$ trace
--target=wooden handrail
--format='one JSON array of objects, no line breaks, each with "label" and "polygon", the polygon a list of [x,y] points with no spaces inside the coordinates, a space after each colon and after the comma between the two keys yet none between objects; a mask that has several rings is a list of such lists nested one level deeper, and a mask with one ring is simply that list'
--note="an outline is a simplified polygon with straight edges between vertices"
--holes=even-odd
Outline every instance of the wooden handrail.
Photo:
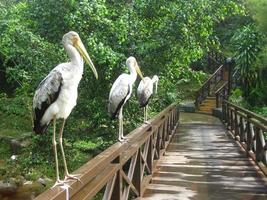
[{"label": "wooden handrail", "polygon": [[205,81],[201,88],[198,90],[197,95],[195,101],[195,105],[197,108],[199,104],[210,94],[211,86],[213,83],[216,84],[223,79],[223,70],[225,66],[226,65],[221,65],[209,78],[207,81]]},{"label": "wooden handrail", "polygon": [[226,81],[219,89],[215,91],[216,101],[216,106],[217,108],[221,107],[222,102],[223,100],[228,99],[229,94],[228,87],[228,81]]},{"label": "wooden handrail", "polygon": [[[135,197],[140,197],[144,191],[144,188],[150,181],[156,165],[157,161],[164,152],[178,124],[179,118],[179,112],[176,104],[172,104],[157,115],[153,119],[149,120],[149,124],[144,124],[127,135],[128,142],[120,143],[116,143],[72,173],[81,174],[80,178],[81,182],[77,181],[69,183],[69,196],[71,200],[92,199],[98,192],[103,191],[103,199],[110,199],[115,200],[128,199],[131,190]],[[46,191],[38,196],[35,200],[65,200],[67,191],[62,189],[59,186]]]},{"label": "wooden handrail", "polygon": [[223,84],[220,88],[216,90],[214,94],[216,95],[217,94],[221,92],[228,84],[227,80],[224,84],[223,82]]},{"label": "wooden handrail", "polygon": [[223,116],[223,120],[235,139],[237,140],[246,151],[248,156],[252,157],[252,158],[258,165],[265,175],[267,176],[267,140],[266,136],[267,132],[267,119],[262,117],[257,114],[250,111],[232,103],[224,99],[222,106]]},{"label": "wooden handrail", "polygon": [[200,90],[208,84],[209,84],[209,83],[213,78],[214,80],[214,78],[220,71],[220,69],[221,71],[224,66],[225,65],[221,65],[208,79],[204,82],[202,86],[199,90]]},{"label": "wooden handrail", "polygon": [[226,100],[223,101],[228,104],[230,106],[237,109],[239,111],[246,114],[248,118],[254,118],[261,122],[262,123],[267,126],[267,119],[253,112],[241,107],[230,102]]}]

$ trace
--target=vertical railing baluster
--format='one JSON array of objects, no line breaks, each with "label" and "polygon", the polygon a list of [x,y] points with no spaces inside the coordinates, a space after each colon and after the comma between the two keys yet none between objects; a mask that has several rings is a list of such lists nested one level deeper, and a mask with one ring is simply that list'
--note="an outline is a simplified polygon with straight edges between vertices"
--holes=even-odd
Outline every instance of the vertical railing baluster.
[{"label": "vertical railing baluster", "polygon": [[236,139],[238,135],[239,137],[238,125],[237,110],[235,107],[233,113],[234,111],[234,125],[235,137]]},{"label": "vertical railing baluster", "polygon": [[260,130],[258,127],[255,127],[256,147],[256,152],[255,150],[256,157],[256,161],[259,162],[263,160],[262,157],[263,159],[262,151],[263,153],[263,146],[261,141]]},{"label": "vertical railing baluster", "polygon": [[138,151],[137,158],[135,166],[133,178],[132,182],[139,194],[140,197],[141,193],[141,188],[142,190],[141,185],[142,179],[141,175],[142,177],[141,170],[142,166],[141,159],[141,150],[139,147]]},{"label": "vertical railing baluster", "polygon": [[240,129],[239,127],[240,133],[240,142],[244,142],[245,141],[244,130],[243,122],[243,118],[244,117],[240,116],[240,121],[239,125]]},{"label": "vertical railing baluster", "polygon": [[[158,158],[156,159],[160,159],[160,130],[158,127],[157,132],[156,145],[155,149],[156,147],[155,151],[157,152]],[[163,122],[166,123],[166,122],[167,121]]]},{"label": "vertical railing baluster", "polygon": [[[116,172],[116,179],[114,184],[113,191],[111,196],[111,200],[121,200],[122,198],[122,176],[120,172],[120,170],[123,170],[121,169]],[[120,157],[119,155],[113,162],[114,164],[118,164],[121,165],[120,162],[121,162]]]},{"label": "vertical railing baluster", "polygon": [[151,173],[150,174],[154,173],[152,172],[153,170],[153,134],[151,134],[149,141],[149,145],[148,149],[147,158],[146,157],[147,161],[148,167]]},{"label": "vertical railing baluster", "polygon": [[247,139],[247,153],[248,155],[250,150],[251,152],[252,144],[253,140],[251,131],[250,127],[251,125],[249,119],[250,118],[247,114],[246,121],[247,121],[246,125]]}]

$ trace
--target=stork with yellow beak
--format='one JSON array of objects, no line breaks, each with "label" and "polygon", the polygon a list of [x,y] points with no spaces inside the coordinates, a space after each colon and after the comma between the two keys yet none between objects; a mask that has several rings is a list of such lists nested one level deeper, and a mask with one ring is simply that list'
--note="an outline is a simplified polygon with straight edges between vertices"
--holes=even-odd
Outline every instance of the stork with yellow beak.
[{"label": "stork with yellow beak", "polygon": [[[84,60],[89,65],[97,80],[98,75],[96,70],[77,32],[71,31],[63,35],[62,43],[70,59],[70,62],[62,63],[55,67],[40,83],[35,92],[33,100],[33,113],[34,125],[33,129],[36,134],[44,134],[50,123],[53,122],[53,144],[56,166],[56,182],[53,187],[58,185],[62,185],[69,180],[79,180],[78,176],[69,174],[63,146],[63,133],[65,122],[74,107],[75,107],[78,94],[77,89],[83,73],[84,67]],[[59,175],[57,149],[56,132],[56,119],[63,119],[62,125],[59,134],[59,143],[63,159],[65,172],[65,179],[61,181]]]},{"label": "stork with yellow beak", "polygon": [[126,61],[126,65],[128,68],[130,72],[130,74],[126,74],[124,73],[119,76],[116,80],[112,86],[109,96],[108,112],[109,112],[111,118],[113,119],[118,118],[119,120],[119,135],[118,139],[120,142],[125,141],[125,137],[123,135],[123,113],[122,115],[124,105],[130,97],[132,93],[132,87],[135,82],[137,77],[137,73],[142,79],[143,81],[143,76],[141,71],[135,58],[131,56]]}]

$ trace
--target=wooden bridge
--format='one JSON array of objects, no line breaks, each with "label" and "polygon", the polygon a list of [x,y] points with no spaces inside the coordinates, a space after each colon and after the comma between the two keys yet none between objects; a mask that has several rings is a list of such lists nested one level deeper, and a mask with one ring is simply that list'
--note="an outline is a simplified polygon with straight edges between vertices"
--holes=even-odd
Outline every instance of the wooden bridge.
[{"label": "wooden bridge", "polygon": [[[224,116],[229,116],[225,126],[219,119],[212,116],[195,113],[180,113],[175,104],[171,105],[150,121],[151,125],[143,125],[130,133],[128,143],[117,143],[107,149],[73,173],[81,174],[81,182],[71,182],[69,193],[72,200],[93,199],[112,199],[116,200],[125,199],[222,199],[253,199],[262,200],[267,198],[266,140],[263,136],[263,132],[267,130],[267,121],[261,122],[252,116],[245,117],[250,114],[225,101]],[[36,198],[36,200],[66,200],[66,190],[55,188],[46,191]]]},{"label": "wooden bridge", "polygon": [[[267,130],[267,120],[249,111],[232,104],[226,100],[233,83],[230,80],[231,69],[229,62],[218,68],[215,72],[203,85],[198,92],[195,103],[198,113],[188,113],[180,112],[178,105],[172,104],[151,120],[149,124],[144,124],[127,135],[129,142],[115,144],[72,173],[81,174],[81,182],[75,181],[70,183],[70,190],[65,190],[58,187],[46,191],[37,197],[36,200],[65,200],[67,196],[72,200],[99,199],[110,200],[142,199],[161,200],[189,200],[193,199],[198,200],[236,199],[245,200],[267,200],[267,140],[266,136]],[[220,119],[211,115],[216,107],[221,111]],[[207,104],[207,99],[214,102]]]}]

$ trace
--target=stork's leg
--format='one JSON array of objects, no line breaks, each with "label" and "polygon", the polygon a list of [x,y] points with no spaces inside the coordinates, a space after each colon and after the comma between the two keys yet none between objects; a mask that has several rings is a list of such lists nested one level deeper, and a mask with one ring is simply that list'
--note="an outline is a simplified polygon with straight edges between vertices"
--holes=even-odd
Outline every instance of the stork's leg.
[{"label": "stork's leg", "polygon": [[123,130],[122,129],[123,124],[122,121],[122,107],[119,112],[119,117],[118,115],[119,123],[119,135],[118,140],[121,142],[123,142],[122,133]]},{"label": "stork's leg", "polygon": [[123,109],[122,106],[119,112],[119,118],[118,116],[119,120],[119,136],[118,140],[121,142],[123,142],[127,140],[126,137],[123,136],[123,118],[122,111]]},{"label": "stork's leg", "polygon": [[56,186],[62,186],[64,185],[64,181],[61,181],[59,177],[59,171],[58,162],[57,149],[56,134],[56,117],[54,117],[53,120],[53,137],[52,141],[53,145],[54,153],[56,165],[56,181],[54,185],[53,184],[52,188]]},{"label": "stork's leg", "polygon": [[146,122],[146,107],[147,106],[143,107],[144,117],[144,122]]},{"label": "stork's leg", "polygon": [[64,127],[66,119],[63,119],[63,121],[60,131],[59,138],[59,142],[60,146],[63,159],[64,166],[65,172],[65,180],[68,179],[76,180],[80,181],[80,179],[76,176],[80,176],[77,174],[78,175],[73,175],[69,174],[69,173],[66,160],[63,146],[63,135]]},{"label": "stork's leg", "polygon": [[150,122],[148,122],[148,103],[145,107],[145,122],[144,120],[145,124],[150,124]]}]

